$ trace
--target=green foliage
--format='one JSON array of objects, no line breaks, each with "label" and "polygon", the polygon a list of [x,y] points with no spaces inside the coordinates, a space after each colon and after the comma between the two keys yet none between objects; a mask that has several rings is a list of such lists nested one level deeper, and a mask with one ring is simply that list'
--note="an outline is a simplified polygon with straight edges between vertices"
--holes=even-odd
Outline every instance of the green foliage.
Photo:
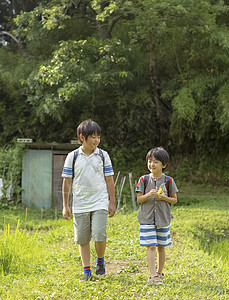
[{"label": "green foliage", "polygon": [[196,107],[195,102],[189,89],[188,88],[184,88],[179,92],[178,96],[175,97],[172,104],[176,115],[177,115],[178,119],[182,119],[186,120],[190,122],[194,120],[196,112]]},{"label": "green foliage", "polygon": [[[15,17],[15,24],[11,24],[11,17],[19,11],[12,12],[11,2],[4,1],[1,5],[3,28],[12,33],[22,44],[25,50],[25,57],[22,57],[14,40],[0,48],[1,89],[0,122],[1,139],[0,144],[4,145],[17,136],[33,137],[33,140],[67,142],[74,137],[77,124],[85,118],[95,118],[100,124],[103,131],[103,143],[112,155],[116,168],[134,168],[142,162],[148,149],[159,144],[162,137],[172,156],[197,157],[196,171],[203,174],[203,170],[216,171],[209,167],[209,162],[225,156],[228,151],[228,88],[229,68],[228,47],[229,43],[228,30],[229,11],[227,3],[223,1],[183,1],[179,0],[165,1],[146,0],[142,1],[105,1],[99,0],[89,1],[54,0],[50,1],[14,2],[21,12]],[[218,162],[213,165],[220,170],[215,177],[222,171],[224,178],[228,178],[227,171],[220,167]],[[154,96],[157,91],[159,99],[159,111],[155,110]],[[160,133],[160,127],[163,122],[166,131]],[[203,175],[203,181],[206,182],[207,176]],[[4,17],[9,18],[9,23]]]},{"label": "green foliage", "polygon": [[106,3],[102,0],[95,0],[91,1],[91,6],[96,13],[96,19],[104,23],[105,22],[109,22],[113,18],[118,16],[122,16],[124,17],[129,15],[131,11],[132,7],[132,1],[125,1],[121,0],[115,1],[110,1]]},{"label": "green foliage", "polygon": [[65,5],[61,0],[58,4],[60,5],[53,5],[54,1],[49,3],[45,2],[42,3],[33,10],[29,12],[23,12],[14,19],[17,28],[14,33],[22,38],[24,38],[29,41],[45,36],[46,30],[56,29],[54,28],[62,29],[64,26],[64,21],[71,18],[64,13]]},{"label": "green foliage", "polygon": [[155,108],[151,98],[148,96],[148,91],[136,85],[134,92],[120,92],[114,111],[114,115],[117,121],[116,126],[111,128],[110,123],[110,119],[107,119],[104,128],[107,128],[106,133],[109,144],[112,144],[110,140],[116,137],[115,146],[111,148],[110,154],[115,167],[119,170],[127,171],[130,170],[134,171],[138,166],[140,161],[145,167],[145,163],[144,159],[146,154],[151,146],[158,143],[158,137],[157,132],[154,127],[156,123],[155,112]]},{"label": "green foliage", "polygon": [[13,199],[16,203],[20,201],[21,197],[21,188],[22,162],[22,157],[24,146],[25,145],[21,144],[14,142],[14,144],[8,145],[3,148],[0,148],[0,176],[3,180],[4,187],[3,190],[3,195],[0,204],[2,204],[2,206],[6,206],[10,203],[6,200],[8,188],[13,190]]},{"label": "green foliage", "polygon": [[40,4],[35,9],[28,12],[21,12],[14,20],[16,28],[13,32],[17,38],[23,41],[26,47],[26,54],[31,56],[35,59],[40,58],[41,60],[49,58],[61,40],[76,39],[81,39],[92,33],[94,31],[88,23],[86,19],[73,16],[75,13],[74,4],[69,1],[59,1],[40,1]]},{"label": "green foliage", "polygon": [[89,105],[93,106],[97,99],[96,95],[102,88],[110,89],[118,88],[124,84],[129,77],[131,78],[131,73],[127,72],[128,65],[127,56],[130,51],[118,40],[99,41],[93,38],[86,40],[61,42],[59,49],[54,52],[53,57],[49,65],[40,67],[38,74],[33,74],[25,84],[30,95],[28,99],[36,108],[38,114],[41,118],[45,114],[51,115],[55,118],[61,118],[65,111],[65,103],[70,101],[72,102],[77,101],[77,103],[82,104],[82,101],[92,99]]},{"label": "green foliage", "polygon": [[[33,68],[37,67],[37,62],[28,58],[23,57],[17,53],[8,52],[6,48],[0,48],[0,68],[1,72],[0,79],[0,95],[1,99],[0,108],[0,130],[1,134],[0,139],[0,145],[3,146],[7,143],[11,142],[12,139],[16,137],[28,137],[36,132],[39,136],[39,131],[37,128],[40,122],[36,118],[33,110],[31,106],[27,101],[26,96],[22,92],[20,81],[22,81],[29,76]],[[25,125],[29,123],[29,126]]]},{"label": "green foliage", "polygon": [[227,187],[228,185],[229,177],[229,173],[228,154],[226,148],[223,157],[223,164],[222,161],[222,157],[216,156],[213,161],[211,157],[208,153],[203,154],[198,157],[195,155],[190,155],[184,158],[177,156],[172,160],[171,164],[171,168],[170,170],[172,175],[177,181],[182,182],[189,182],[195,184],[214,185],[212,186]]},{"label": "green foliage", "polygon": [[218,94],[218,105],[216,111],[216,117],[220,124],[220,128],[222,132],[226,135],[228,135],[229,133],[229,91],[229,84],[226,83],[219,89]]}]

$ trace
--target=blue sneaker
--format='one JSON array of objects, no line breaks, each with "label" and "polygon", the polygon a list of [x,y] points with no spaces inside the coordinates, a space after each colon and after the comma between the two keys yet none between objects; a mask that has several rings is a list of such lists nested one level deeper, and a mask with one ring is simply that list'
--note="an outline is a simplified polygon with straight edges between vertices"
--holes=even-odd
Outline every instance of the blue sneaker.
[{"label": "blue sneaker", "polygon": [[92,280],[92,278],[91,274],[87,273],[86,272],[80,280],[81,281],[88,281]]},{"label": "blue sneaker", "polygon": [[105,266],[102,264],[97,264],[96,267],[95,275],[98,279],[98,277],[102,277],[105,276]]}]

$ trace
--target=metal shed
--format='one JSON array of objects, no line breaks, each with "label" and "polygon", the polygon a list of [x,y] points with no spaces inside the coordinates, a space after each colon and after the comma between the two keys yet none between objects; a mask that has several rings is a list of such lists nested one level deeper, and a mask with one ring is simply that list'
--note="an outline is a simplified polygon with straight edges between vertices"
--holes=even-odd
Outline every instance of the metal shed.
[{"label": "metal shed", "polygon": [[53,208],[62,209],[62,180],[61,175],[65,159],[68,153],[78,147],[75,145],[70,144],[44,143],[31,143],[26,148],[23,154],[22,171],[22,202],[27,206],[33,208]]}]

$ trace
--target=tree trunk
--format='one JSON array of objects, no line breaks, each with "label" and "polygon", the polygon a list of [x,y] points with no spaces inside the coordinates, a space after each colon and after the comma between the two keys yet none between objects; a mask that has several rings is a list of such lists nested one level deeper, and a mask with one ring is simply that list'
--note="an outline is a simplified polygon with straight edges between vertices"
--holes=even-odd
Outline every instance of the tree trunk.
[{"label": "tree trunk", "polygon": [[96,23],[99,35],[102,40],[110,39],[111,37],[111,33],[109,29],[109,25],[107,23],[103,23],[100,21],[96,21]]},{"label": "tree trunk", "polygon": [[5,31],[0,32],[4,35],[7,35],[8,36],[15,41],[18,46],[19,50],[22,52],[23,56],[27,56],[26,55],[25,49],[24,49],[22,44],[19,39],[18,39],[9,32]]},{"label": "tree trunk", "polygon": [[150,53],[149,66],[151,83],[153,92],[153,96],[155,104],[157,119],[159,127],[158,130],[160,146],[167,148],[168,144],[168,127],[166,114],[164,113],[163,108],[161,104],[160,85],[159,82],[157,68],[157,59],[155,51],[155,36],[151,35],[150,40]]},{"label": "tree trunk", "polygon": [[112,31],[115,25],[123,16],[124,15],[120,14],[112,18],[109,22],[110,23],[104,23],[100,21],[97,21],[98,33],[99,31],[100,36],[103,40],[112,38]]}]

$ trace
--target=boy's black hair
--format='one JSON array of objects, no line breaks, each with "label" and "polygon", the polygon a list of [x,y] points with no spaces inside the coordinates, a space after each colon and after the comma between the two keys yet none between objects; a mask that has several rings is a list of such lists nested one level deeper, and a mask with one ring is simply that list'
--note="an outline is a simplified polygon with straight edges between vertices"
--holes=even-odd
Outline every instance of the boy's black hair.
[{"label": "boy's black hair", "polygon": [[82,144],[82,141],[80,139],[80,134],[82,134],[85,138],[87,141],[88,136],[93,135],[99,135],[99,137],[101,133],[101,129],[100,127],[96,122],[91,120],[92,119],[88,119],[79,124],[78,128],[77,129],[77,133],[78,143],[81,144]]},{"label": "boy's black hair", "polygon": [[163,166],[166,166],[168,164],[169,160],[169,155],[166,150],[162,147],[157,147],[152,149],[147,153],[146,157],[146,161],[148,164],[148,160],[153,157],[157,160],[161,162]]}]

